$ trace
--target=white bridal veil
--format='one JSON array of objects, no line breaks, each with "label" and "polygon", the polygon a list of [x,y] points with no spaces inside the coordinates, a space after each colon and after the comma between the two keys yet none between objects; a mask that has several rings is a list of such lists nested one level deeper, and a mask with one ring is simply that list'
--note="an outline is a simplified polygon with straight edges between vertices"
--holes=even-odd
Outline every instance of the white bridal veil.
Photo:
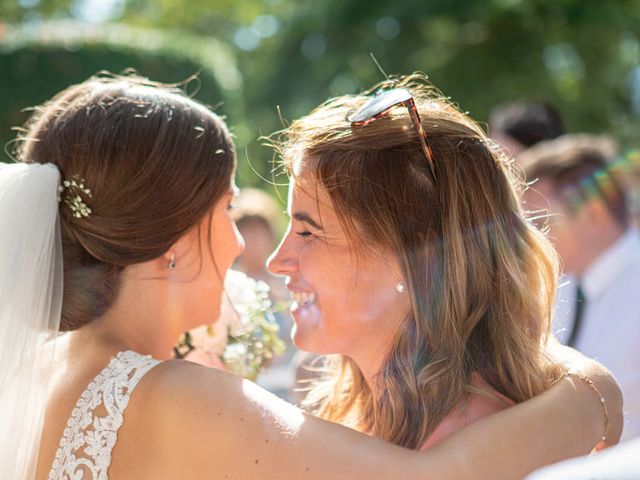
[{"label": "white bridal veil", "polygon": [[32,479],[35,475],[35,467],[44,417],[45,401],[51,373],[55,339],[58,335],[62,300],[62,256],[58,216],[57,191],[60,175],[56,166],[49,164],[0,164],[0,470],[2,478],[15,480]]}]

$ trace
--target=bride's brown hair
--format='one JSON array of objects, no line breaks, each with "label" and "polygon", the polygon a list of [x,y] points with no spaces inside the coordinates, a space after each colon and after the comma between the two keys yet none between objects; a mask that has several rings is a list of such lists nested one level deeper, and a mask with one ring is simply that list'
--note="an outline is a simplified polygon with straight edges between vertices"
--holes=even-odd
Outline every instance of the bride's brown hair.
[{"label": "bride's brown hair", "polygon": [[[435,182],[406,109],[398,106],[388,115],[365,126],[352,126],[345,117],[369,99],[363,94],[332,99],[289,126],[275,142],[290,175],[308,167],[328,194],[354,250],[363,254],[396,255],[411,299],[411,309],[397,331],[377,380],[382,394],[376,399],[354,361],[340,356],[329,365],[329,377],[317,383],[307,397],[310,405],[324,418],[348,423],[393,443],[411,448],[419,448],[452,407],[474,392],[470,376],[476,371],[499,392],[519,403],[543,391],[560,372],[545,356],[543,346],[548,338],[558,273],[556,254],[545,237],[524,218],[519,197],[524,184],[512,171],[511,160],[487,138],[482,129],[426,82],[422,74],[397,79],[394,85],[409,89],[414,96],[434,156]],[[372,90],[390,85],[383,83]]]},{"label": "bride's brown hair", "polygon": [[175,85],[158,84],[136,76],[100,75],[66,89],[35,110],[18,137],[17,157],[22,162],[52,163],[58,166],[63,179],[82,178],[92,197],[85,199],[92,212],[88,217],[76,217],[64,202],[60,202],[60,214],[64,270],[64,287],[61,330],[76,329],[105,313],[117,295],[120,273],[126,266],[159,258],[185,233],[200,222],[228,189],[235,166],[235,147],[225,124],[220,117],[188,97]]}]

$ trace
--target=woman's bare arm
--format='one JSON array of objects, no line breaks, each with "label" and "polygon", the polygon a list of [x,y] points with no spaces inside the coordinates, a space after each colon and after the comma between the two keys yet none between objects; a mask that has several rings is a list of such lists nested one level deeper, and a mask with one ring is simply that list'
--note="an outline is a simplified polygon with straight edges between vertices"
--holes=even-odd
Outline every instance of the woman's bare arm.
[{"label": "woman's bare arm", "polygon": [[608,423],[605,441],[598,445],[598,450],[619,443],[623,428],[623,400],[622,391],[610,372],[600,364],[589,358],[572,348],[564,346],[552,338],[547,345],[547,353],[557,362],[563,364],[568,371],[584,375],[590,379],[604,398],[608,413]]},{"label": "woman's bare arm", "polygon": [[[563,380],[549,391],[529,401],[506,410],[462,430],[434,448],[422,453],[403,449],[303,413],[253,384],[227,374],[182,362],[170,362],[152,375],[136,401],[146,403],[145,414],[135,422],[147,433],[148,455],[138,474],[143,477],[194,479],[215,478],[226,479],[365,479],[369,480],[410,478],[432,480],[455,479],[520,478],[540,466],[565,458],[586,453],[596,444],[602,433],[601,407],[594,393],[586,386],[569,379]],[[616,394],[613,380],[594,366],[581,365],[581,372],[587,376],[604,375],[599,382],[613,403]]]},{"label": "woman's bare arm", "polygon": [[[582,381],[570,377],[562,380],[548,391],[533,399],[505,410],[473,424],[448,438],[443,443],[436,446],[433,453],[452,456],[459,475],[445,478],[476,479],[488,478],[495,479],[519,479],[544,465],[588,453],[596,445],[603,433],[604,420],[601,406],[595,393]],[[621,411],[621,395],[612,376],[602,376],[597,380],[611,406],[610,410]],[[615,443],[619,440],[621,421],[610,428],[609,440]],[[580,371],[592,371],[586,375],[593,379],[595,372],[584,364]]]}]

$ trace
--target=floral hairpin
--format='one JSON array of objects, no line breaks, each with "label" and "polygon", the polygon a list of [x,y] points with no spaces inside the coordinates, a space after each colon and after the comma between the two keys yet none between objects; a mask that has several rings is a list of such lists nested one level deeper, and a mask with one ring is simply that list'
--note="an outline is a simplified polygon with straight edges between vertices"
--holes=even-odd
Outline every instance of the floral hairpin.
[{"label": "floral hairpin", "polygon": [[80,194],[83,194],[90,198],[92,197],[91,190],[85,187],[84,181],[85,180],[78,176],[74,176],[71,180],[64,180],[58,188],[58,200],[59,202],[63,200],[73,213],[73,216],[77,218],[89,217],[92,211],[83,200]]}]

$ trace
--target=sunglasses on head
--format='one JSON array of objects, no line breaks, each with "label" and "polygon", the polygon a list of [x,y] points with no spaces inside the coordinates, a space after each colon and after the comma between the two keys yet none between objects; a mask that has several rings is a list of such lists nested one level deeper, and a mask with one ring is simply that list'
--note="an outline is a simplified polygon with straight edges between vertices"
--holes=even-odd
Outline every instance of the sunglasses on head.
[{"label": "sunglasses on head", "polygon": [[363,126],[382,117],[395,106],[403,105],[408,109],[411,120],[418,134],[423,151],[434,180],[435,180],[435,171],[433,161],[433,154],[427,142],[426,134],[422,125],[414,99],[412,95],[407,89],[401,88],[394,88],[396,89],[385,90],[377,94],[368,101],[361,107],[348,115],[347,120],[354,126]]}]

